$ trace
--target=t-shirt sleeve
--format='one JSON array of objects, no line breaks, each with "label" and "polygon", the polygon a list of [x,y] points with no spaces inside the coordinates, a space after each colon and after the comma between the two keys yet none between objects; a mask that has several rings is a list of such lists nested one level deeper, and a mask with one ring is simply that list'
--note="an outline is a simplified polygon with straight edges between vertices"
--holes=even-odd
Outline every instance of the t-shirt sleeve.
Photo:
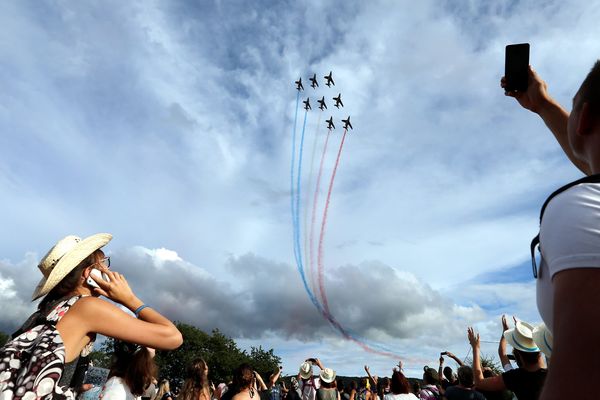
[{"label": "t-shirt sleeve", "polygon": [[508,363],[504,365],[503,364],[503,368],[505,372],[509,371],[513,369],[512,365],[510,362]]},{"label": "t-shirt sleeve", "polygon": [[548,266],[551,277],[563,270],[578,268],[600,268],[600,184],[580,184],[558,195],[549,202],[543,217],[540,232],[540,246],[544,260]]}]

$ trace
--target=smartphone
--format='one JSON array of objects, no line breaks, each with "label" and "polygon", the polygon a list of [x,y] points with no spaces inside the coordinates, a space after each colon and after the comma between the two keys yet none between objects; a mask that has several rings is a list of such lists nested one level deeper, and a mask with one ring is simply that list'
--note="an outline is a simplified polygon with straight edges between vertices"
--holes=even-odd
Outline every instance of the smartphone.
[{"label": "smartphone", "polygon": [[529,43],[522,43],[520,44],[512,44],[506,46],[505,57],[505,73],[506,85],[505,90],[510,92],[519,91],[526,91],[528,86],[529,70],[529,59],[530,47]]},{"label": "smartphone", "polygon": [[92,275],[93,275],[107,282],[111,282],[107,274],[106,273],[102,273],[100,270],[96,269],[92,269],[92,270],[86,281],[88,285],[93,286],[91,287],[99,288],[99,286],[94,280],[91,276]]},{"label": "smartphone", "polygon": [[442,356],[447,355],[447,352],[445,351],[443,352],[441,352],[440,355]]}]

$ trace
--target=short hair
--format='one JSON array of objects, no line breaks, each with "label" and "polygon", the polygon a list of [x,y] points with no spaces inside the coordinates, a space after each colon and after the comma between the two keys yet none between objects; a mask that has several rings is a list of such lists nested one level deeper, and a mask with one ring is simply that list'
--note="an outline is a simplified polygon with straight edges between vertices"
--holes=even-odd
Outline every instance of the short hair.
[{"label": "short hair", "polygon": [[473,377],[473,371],[471,367],[466,365],[462,365],[464,366],[459,367],[457,372],[458,376],[458,380],[461,385],[465,387],[472,387],[474,378]]},{"label": "short hair", "polygon": [[432,368],[425,366],[424,369],[423,379],[427,385],[428,384],[434,385],[439,383],[439,377],[437,371]]},{"label": "short hair", "polygon": [[579,110],[584,103],[588,103],[593,111],[596,113],[600,113],[600,60],[597,60],[592,68],[584,80],[578,92],[579,100],[573,107]]},{"label": "short hair", "polygon": [[392,375],[390,391],[395,394],[406,394],[410,393],[410,388],[411,390],[410,384],[407,379],[402,372],[398,371],[394,371],[393,375]]},{"label": "short hair", "polygon": [[443,368],[443,374],[447,379],[448,381],[452,382],[453,376],[453,372],[451,367],[447,366]]},{"label": "short hair", "polygon": [[540,352],[525,352],[515,349],[514,350],[515,356],[519,356],[524,366],[525,365],[533,365],[537,363],[539,359],[540,355]]}]

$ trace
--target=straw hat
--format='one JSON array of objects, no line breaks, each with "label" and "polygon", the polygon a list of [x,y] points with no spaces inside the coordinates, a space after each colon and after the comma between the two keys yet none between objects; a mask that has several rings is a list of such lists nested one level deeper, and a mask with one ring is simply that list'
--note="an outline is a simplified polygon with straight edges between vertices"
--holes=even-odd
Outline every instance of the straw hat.
[{"label": "straw hat", "polygon": [[529,324],[525,322],[521,321],[516,321],[515,328],[507,330],[504,334],[505,338],[511,346],[517,350],[525,352],[539,352],[540,350],[536,344],[533,339],[533,327]]},{"label": "straw hat", "polygon": [[336,377],[336,375],[335,371],[329,368],[324,368],[320,373],[319,378],[320,376],[320,380],[326,383],[330,383],[334,381]]},{"label": "straw hat", "polygon": [[107,244],[112,239],[112,235],[107,233],[99,233],[83,239],[76,236],[67,236],[56,243],[42,259],[38,266],[43,275],[33,294],[32,299],[33,300],[45,295],[49,292],[63,279],[86,258],[94,252]]},{"label": "straw hat", "polygon": [[309,379],[313,374],[312,364],[309,362],[303,362],[300,367],[299,372],[300,375],[302,379]]},{"label": "straw hat", "polygon": [[552,335],[544,323],[539,324],[541,325],[536,326],[533,330],[533,340],[539,348],[542,353],[548,358],[551,358],[552,349],[553,341],[553,337]]}]

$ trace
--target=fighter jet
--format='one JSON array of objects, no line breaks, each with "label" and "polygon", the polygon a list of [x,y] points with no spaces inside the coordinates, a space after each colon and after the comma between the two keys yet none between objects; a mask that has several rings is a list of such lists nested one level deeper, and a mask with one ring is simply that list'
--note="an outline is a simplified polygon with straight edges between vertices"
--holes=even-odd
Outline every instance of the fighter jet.
[{"label": "fighter jet", "polygon": [[330,71],[330,74],[323,77],[326,79],[326,84],[328,87],[332,87],[330,86],[333,85],[335,86],[335,84],[332,77],[332,71]]},{"label": "fighter jet", "polygon": [[341,92],[337,97],[333,97],[333,99],[335,102],[335,107],[339,109],[340,104],[343,108],[344,105],[341,99]]},{"label": "fighter jet", "polygon": [[304,109],[307,110],[307,111],[312,109],[310,104],[310,100],[308,97],[304,102],[303,100],[304,105]]},{"label": "fighter jet", "polygon": [[327,107],[325,103],[324,96],[323,96],[321,100],[317,100],[320,105],[319,104],[319,109],[323,110],[326,109],[327,109]]},{"label": "fighter jet", "polygon": [[326,120],[326,121],[328,125],[327,129],[332,130],[330,129],[335,129],[335,126],[333,122],[333,117],[331,116],[329,120]]},{"label": "fighter jet", "polygon": [[304,88],[302,82],[302,78],[300,77],[298,81],[295,81],[296,87],[297,85],[297,90],[300,91],[300,90],[304,90]]},{"label": "fighter jet", "polygon": [[347,130],[349,126],[351,130],[352,129],[353,129],[352,125],[350,121],[350,116],[348,116],[348,118],[346,120],[342,119],[342,121],[344,124],[344,129]]},{"label": "fighter jet", "polygon": [[314,89],[319,86],[319,85],[316,78],[316,73],[315,73],[312,78],[308,79],[311,81],[311,87]]}]

